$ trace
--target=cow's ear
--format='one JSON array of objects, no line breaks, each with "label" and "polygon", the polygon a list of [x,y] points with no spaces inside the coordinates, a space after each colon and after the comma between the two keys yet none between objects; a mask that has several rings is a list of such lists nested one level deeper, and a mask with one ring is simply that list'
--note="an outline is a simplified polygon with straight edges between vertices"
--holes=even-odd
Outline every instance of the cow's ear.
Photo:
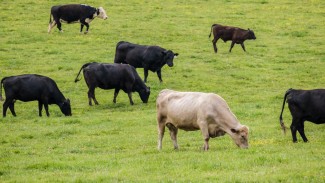
[{"label": "cow's ear", "polygon": [[167,51],[162,51],[162,53],[163,55],[167,55]]},{"label": "cow's ear", "polygon": [[175,57],[176,56],[180,55],[178,53],[174,53]]},{"label": "cow's ear", "polygon": [[100,14],[100,9],[96,9],[97,16],[98,15]]},{"label": "cow's ear", "polygon": [[240,132],[239,131],[235,129],[231,129],[231,132],[236,133]]}]

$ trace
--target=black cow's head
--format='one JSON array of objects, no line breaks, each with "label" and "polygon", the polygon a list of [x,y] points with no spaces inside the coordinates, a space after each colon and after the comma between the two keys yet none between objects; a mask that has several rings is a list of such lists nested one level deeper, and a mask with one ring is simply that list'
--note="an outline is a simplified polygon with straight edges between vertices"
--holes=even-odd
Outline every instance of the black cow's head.
[{"label": "black cow's head", "polygon": [[65,100],[60,104],[59,105],[60,108],[62,113],[66,116],[72,116],[71,109],[70,100],[68,99],[66,100]]},{"label": "black cow's head", "polygon": [[254,39],[255,41],[256,38],[254,32],[248,28],[248,39]]},{"label": "black cow's head", "polygon": [[147,103],[148,101],[148,100],[150,93],[150,87],[140,90],[139,94],[141,99],[143,102],[143,103]]},{"label": "black cow's head", "polygon": [[162,52],[164,56],[164,59],[166,63],[169,67],[172,67],[173,65],[173,60],[177,55],[178,57],[178,53],[174,53],[170,50],[167,50]]}]

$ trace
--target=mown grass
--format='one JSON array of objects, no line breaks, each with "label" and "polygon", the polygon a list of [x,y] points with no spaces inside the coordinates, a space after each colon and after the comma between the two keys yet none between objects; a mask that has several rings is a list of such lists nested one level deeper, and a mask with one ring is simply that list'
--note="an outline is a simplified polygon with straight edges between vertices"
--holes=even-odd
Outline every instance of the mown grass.
[{"label": "mown grass", "polygon": [[[54,79],[63,93],[72,103],[72,117],[64,117],[57,106],[50,106],[50,117],[38,117],[37,102],[16,102],[16,112],[18,116],[13,118],[9,112],[6,118],[0,118],[0,182],[324,182],[325,126],[306,122],[305,131],[310,143],[303,143],[299,135],[297,144],[292,143],[291,134],[283,135],[278,120],[284,93],[289,88],[313,89],[325,87],[324,21],[325,3],[319,0],[309,1],[280,1],[266,0],[234,1],[230,0],[220,1],[155,1],[86,1],[85,3],[95,6],[104,6],[110,19],[104,21],[96,18],[91,24],[89,35],[79,34],[79,24],[68,25],[63,24],[64,33],[59,33],[57,29],[53,29],[51,34],[47,34],[50,6],[68,3],[60,0],[54,1],[39,0],[35,1],[6,0],[1,2],[0,43],[0,77],[29,73],[35,73],[48,76]],[[210,140],[210,149],[207,153],[201,150],[203,142],[200,132],[179,132],[179,151],[174,151],[167,131],[165,135],[162,152],[157,150],[157,136],[155,100],[160,90],[166,88],[185,91],[198,91],[218,93],[225,99],[241,123],[250,126],[250,148],[246,150],[238,149],[228,136]],[[155,73],[149,73],[147,85],[151,87],[151,94],[148,104],[143,104],[137,94],[133,94],[135,105],[130,107],[127,95],[121,91],[117,99],[117,103],[113,104],[113,91],[95,90],[100,106],[88,106],[85,81],[73,82],[82,64],[95,61],[113,63],[116,43],[122,40],[149,45],[158,45],[179,53],[173,68],[164,67],[162,73],[164,82],[160,83]],[[214,55],[211,41],[208,37],[212,23],[237,26],[254,30],[257,40],[245,42],[247,52],[243,52],[237,44],[229,54],[230,43],[218,42],[219,53]],[[289,126],[291,118],[286,106],[284,114],[285,125]],[[143,69],[138,69],[139,74],[143,78]]]}]

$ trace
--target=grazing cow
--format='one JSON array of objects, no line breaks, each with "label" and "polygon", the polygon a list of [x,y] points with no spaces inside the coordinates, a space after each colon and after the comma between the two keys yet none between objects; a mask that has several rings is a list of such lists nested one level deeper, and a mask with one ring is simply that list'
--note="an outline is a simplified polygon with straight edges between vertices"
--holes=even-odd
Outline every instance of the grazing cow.
[{"label": "grazing cow", "polygon": [[48,105],[51,104],[57,104],[65,116],[72,116],[71,111],[70,100],[65,98],[59,89],[56,83],[51,78],[44,76],[33,74],[5,77],[1,80],[0,89],[0,97],[2,100],[1,93],[2,89],[1,86],[3,85],[6,97],[5,101],[3,105],[3,117],[5,117],[7,109],[9,108],[13,116],[17,116],[14,109],[14,104],[16,100],[20,100],[24,102],[33,101],[37,100],[39,109],[39,116],[42,116],[42,108],[44,104],[44,106],[47,116],[49,116]]},{"label": "grazing cow", "polygon": [[151,72],[156,72],[160,82],[162,82],[161,73],[161,69],[166,63],[169,67],[173,67],[173,59],[179,54],[169,50],[167,50],[158,46],[149,46],[139,45],[127,42],[121,41],[117,43],[115,56],[114,63],[124,63],[129,64],[136,68],[144,68],[144,82],[147,82],[148,70],[153,71]]},{"label": "grazing cow", "polygon": [[231,46],[229,51],[230,53],[235,43],[237,44],[241,44],[241,46],[243,49],[245,51],[244,41],[253,39],[254,41],[256,38],[254,32],[251,30],[250,29],[246,30],[236,27],[227,26],[223,26],[218,24],[213,24],[211,27],[211,29],[209,37],[211,37],[211,32],[213,32],[214,38],[212,41],[215,53],[217,53],[217,48],[216,44],[219,38],[220,38],[225,42],[230,40],[232,41]]},{"label": "grazing cow", "polygon": [[175,149],[178,149],[177,136],[178,129],[182,129],[188,131],[201,130],[205,142],[203,149],[208,151],[209,147],[208,142],[210,137],[212,138],[222,136],[226,133],[229,134],[237,146],[241,148],[248,148],[248,127],[240,124],[235,115],[231,112],[229,107],[224,99],[217,95],[212,93],[190,92],[179,92],[167,89],[163,89],[159,94],[156,101],[158,128],[158,149],[162,149],[162,141],[166,125],[169,129],[171,138]]},{"label": "grazing cow", "polygon": [[292,135],[293,141],[295,144],[297,141],[296,132],[299,132],[304,142],[309,142],[305,135],[304,130],[304,122],[309,121],[316,124],[325,124],[325,89],[305,90],[301,90],[289,89],[285,94],[282,109],[280,116],[280,123],[284,133],[286,128],[282,118],[283,110],[285,105],[285,101],[287,101],[289,109],[291,113],[292,117],[292,122],[290,127]]},{"label": "grazing cow", "polygon": [[[68,23],[68,24],[77,22],[81,23],[80,34],[82,31],[84,26],[86,26],[87,30],[86,30],[85,34],[88,33],[89,27],[89,23],[96,17],[98,17],[104,20],[108,18],[105,11],[102,7],[97,8],[86,5],[80,4],[67,4],[69,5],[65,5],[53,6],[51,9],[50,20],[49,22],[48,33],[50,33],[52,28],[57,24],[57,28],[58,28],[60,32],[63,32],[61,28],[61,22]],[[51,17],[53,17],[53,22],[51,18]]]},{"label": "grazing cow", "polygon": [[127,92],[131,105],[135,104],[132,100],[132,92],[138,92],[143,103],[147,103],[150,93],[150,88],[146,86],[137,73],[134,67],[127,64],[112,64],[98,63],[94,62],[92,63],[88,63],[83,65],[80,70],[74,82],[79,82],[78,76],[79,77],[81,70],[83,70],[84,78],[89,89],[88,93],[89,105],[93,105],[91,99],[93,99],[95,104],[98,105],[98,103],[95,97],[95,88],[98,87],[104,89],[115,89],[113,102],[116,103],[116,98],[121,88],[126,94]]}]

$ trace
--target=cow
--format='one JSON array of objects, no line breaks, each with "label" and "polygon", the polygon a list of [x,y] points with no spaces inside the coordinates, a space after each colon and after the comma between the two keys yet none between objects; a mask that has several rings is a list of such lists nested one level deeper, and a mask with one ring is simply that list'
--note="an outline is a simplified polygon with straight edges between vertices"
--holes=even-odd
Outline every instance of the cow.
[{"label": "cow", "polygon": [[2,84],[4,89],[6,98],[3,107],[3,117],[6,117],[6,113],[8,106],[13,116],[17,116],[14,109],[14,104],[16,100],[18,100],[25,102],[38,100],[39,116],[42,116],[42,111],[43,105],[47,116],[49,117],[48,104],[54,104],[58,105],[62,113],[66,116],[71,116],[71,109],[70,100],[65,98],[59,89],[55,81],[48,77],[35,74],[26,74],[22,75],[5,77],[1,80],[0,89],[0,99],[2,99]]},{"label": "cow", "polygon": [[175,53],[171,50],[167,50],[158,46],[150,46],[134,44],[129,42],[121,41],[117,43],[115,56],[114,63],[124,63],[129,64],[136,68],[144,68],[144,82],[147,82],[148,72],[149,70],[153,72],[157,72],[157,75],[161,83],[162,82],[161,73],[161,69],[166,63],[169,67],[173,67],[173,59],[177,57],[179,53]]},{"label": "cow", "polygon": [[138,92],[143,103],[147,103],[150,93],[150,88],[146,86],[137,73],[134,67],[130,65],[126,64],[114,64],[91,62],[93,63],[87,63],[82,66],[74,82],[79,82],[78,76],[79,77],[81,70],[83,70],[84,79],[89,89],[88,92],[89,105],[92,106],[92,99],[97,106],[99,104],[96,99],[95,94],[95,88],[98,87],[102,89],[115,89],[113,102],[116,103],[116,99],[119,92],[121,90],[128,94],[129,100],[131,105],[135,104],[132,99],[132,92]]},{"label": "cow", "polygon": [[179,92],[168,89],[164,89],[159,94],[156,101],[158,132],[158,149],[161,150],[162,146],[162,140],[164,135],[165,127],[166,125],[170,132],[170,136],[173,142],[174,149],[178,149],[177,138],[178,129],[189,131],[201,130],[204,141],[203,149],[208,151],[209,147],[208,141],[211,138],[217,137],[229,134],[237,146],[241,148],[248,148],[248,137],[249,129],[246,125],[241,125],[234,114],[231,111],[225,100],[218,95],[213,93],[191,92]]},{"label": "cow", "polygon": [[292,122],[290,127],[292,135],[293,141],[295,144],[297,141],[296,132],[299,132],[304,142],[308,142],[307,138],[304,131],[304,122],[307,121],[317,124],[325,124],[325,89],[303,90],[291,89],[287,90],[284,97],[282,108],[280,116],[280,124],[284,132],[287,130],[284,124],[282,116],[286,100],[292,117]]},{"label": "cow", "polygon": [[[61,26],[61,22],[68,23],[68,24],[77,22],[81,23],[80,33],[82,33],[83,27],[86,26],[86,31],[83,33],[87,34],[89,29],[89,23],[97,17],[106,20],[108,17],[103,7],[101,7],[97,8],[82,4],[67,4],[69,5],[64,5],[52,6],[50,16],[48,31],[48,33],[50,33],[52,28],[56,25],[60,32],[63,32]],[[51,17],[53,17],[53,22],[51,18]]]},{"label": "cow", "polygon": [[244,44],[245,39],[246,40],[255,40],[256,38],[254,32],[251,30],[250,29],[246,30],[236,27],[219,25],[220,24],[213,24],[211,27],[211,32],[210,30],[209,38],[211,37],[211,33],[213,32],[214,38],[212,41],[215,53],[217,53],[218,50],[216,44],[220,37],[224,42],[226,42],[230,40],[232,41],[231,46],[229,51],[230,53],[235,43],[237,44],[241,44],[242,49],[246,52]]}]

